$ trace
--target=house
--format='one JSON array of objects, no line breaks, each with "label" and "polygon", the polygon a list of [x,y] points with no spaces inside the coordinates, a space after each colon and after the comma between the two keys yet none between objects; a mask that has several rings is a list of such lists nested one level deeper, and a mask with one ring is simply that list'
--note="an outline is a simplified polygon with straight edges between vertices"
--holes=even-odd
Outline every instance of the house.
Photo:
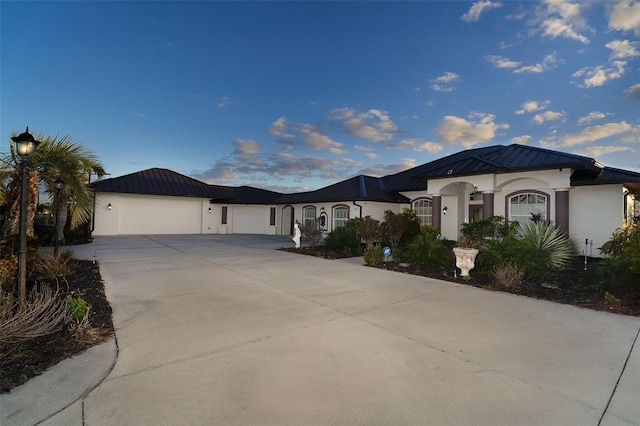
[{"label": "house", "polygon": [[215,234],[238,233],[275,235],[292,235],[294,221],[302,222],[319,219],[324,230],[330,232],[350,218],[370,216],[381,221],[385,210],[400,212],[404,208],[413,208],[423,224],[439,228],[443,237],[456,239],[463,223],[497,215],[521,222],[528,222],[533,214],[542,219],[550,221],[569,233],[576,242],[585,243],[588,255],[598,255],[597,248],[610,238],[612,232],[638,213],[633,192],[640,190],[640,173],[605,167],[592,158],[517,144],[505,146],[499,145],[465,150],[393,175],[375,177],[360,175],[314,191],[286,194],[245,186],[236,187],[209,185],[170,170],[156,168],[91,183],[95,193],[93,235],[147,234]]}]

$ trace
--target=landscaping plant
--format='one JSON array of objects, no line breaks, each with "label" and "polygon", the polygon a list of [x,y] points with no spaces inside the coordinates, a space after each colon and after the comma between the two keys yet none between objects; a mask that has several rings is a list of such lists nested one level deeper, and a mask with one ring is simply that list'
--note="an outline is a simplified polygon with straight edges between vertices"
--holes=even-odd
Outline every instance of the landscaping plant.
[{"label": "landscaping plant", "polygon": [[544,276],[548,270],[558,270],[568,263],[576,253],[575,246],[568,236],[559,229],[550,224],[543,222],[530,221],[525,225],[520,227],[519,232],[515,238],[521,242],[520,250],[522,250],[524,257],[522,260],[525,264],[527,275],[534,276]]},{"label": "landscaping plant", "polygon": [[619,298],[637,301],[640,297],[640,224],[637,223],[615,231],[609,241],[600,248],[601,253],[609,256],[588,271],[586,279],[586,287],[590,288],[601,293],[608,293]]},{"label": "landscaping plant", "polygon": [[438,233],[437,229],[429,227],[424,227],[419,235],[416,236],[403,252],[403,260],[417,266],[421,266],[444,267],[453,263],[452,252],[449,246],[442,240],[438,238]]},{"label": "landscaping plant", "polygon": [[343,253],[349,256],[353,256],[362,254],[362,247],[357,232],[356,227],[352,225],[345,225],[335,229],[327,235],[324,241],[325,248],[330,252],[335,253]]}]

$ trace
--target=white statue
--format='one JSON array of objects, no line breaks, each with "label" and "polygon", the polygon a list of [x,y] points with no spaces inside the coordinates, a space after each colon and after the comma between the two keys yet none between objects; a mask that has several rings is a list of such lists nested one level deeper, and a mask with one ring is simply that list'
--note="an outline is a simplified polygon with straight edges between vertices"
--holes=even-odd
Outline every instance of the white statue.
[{"label": "white statue", "polygon": [[295,248],[297,249],[300,248],[301,234],[301,232],[298,224],[297,221],[294,225],[294,234],[293,238],[292,238],[295,244]]}]

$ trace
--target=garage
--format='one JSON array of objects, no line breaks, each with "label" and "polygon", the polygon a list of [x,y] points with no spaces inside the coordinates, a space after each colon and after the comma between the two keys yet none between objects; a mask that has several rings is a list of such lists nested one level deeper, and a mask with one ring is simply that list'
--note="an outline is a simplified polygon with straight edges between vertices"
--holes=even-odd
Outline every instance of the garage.
[{"label": "garage", "polygon": [[202,201],[198,200],[181,199],[177,197],[128,197],[121,199],[119,223],[119,234],[201,234],[202,215],[201,210]]},{"label": "garage", "polygon": [[266,234],[266,212],[264,206],[241,206],[235,205],[232,210],[233,224],[233,234]]}]

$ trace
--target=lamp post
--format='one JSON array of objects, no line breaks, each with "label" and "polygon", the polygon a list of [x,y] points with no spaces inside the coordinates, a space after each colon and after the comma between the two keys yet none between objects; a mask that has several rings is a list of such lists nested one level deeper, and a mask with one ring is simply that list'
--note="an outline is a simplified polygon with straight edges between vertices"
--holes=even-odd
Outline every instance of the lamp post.
[{"label": "lamp post", "polygon": [[60,220],[59,219],[60,197],[60,192],[66,182],[59,176],[58,176],[54,182],[54,186],[56,190],[56,200],[55,221],[55,225],[54,248],[54,256],[58,256],[59,246],[59,224]]},{"label": "lamp post", "polygon": [[28,186],[28,176],[29,158],[35,151],[40,142],[36,140],[29,132],[27,127],[25,132],[15,137],[10,137],[15,144],[15,149],[21,160],[21,181],[20,204],[19,229],[18,265],[19,297],[22,304],[26,299],[26,260],[27,248],[26,225]]}]

